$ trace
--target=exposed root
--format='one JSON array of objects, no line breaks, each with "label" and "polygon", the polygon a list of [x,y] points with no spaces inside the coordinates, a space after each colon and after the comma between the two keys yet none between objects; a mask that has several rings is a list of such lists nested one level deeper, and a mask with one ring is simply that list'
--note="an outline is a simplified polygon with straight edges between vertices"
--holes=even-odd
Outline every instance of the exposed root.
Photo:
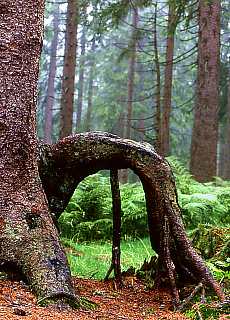
[{"label": "exposed root", "polygon": [[56,308],[61,311],[72,308],[73,309],[79,309],[79,308],[92,310],[96,308],[97,304],[85,298],[76,296],[77,295],[67,294],[63,295],[53,294],[54,295],[49,295],[41,298],[37,300],[38,305],[43,306],[50,306],[54,308]]},{"label": "exposed root", "polygon": [[182,221],[173,174],[169,165],[163,158],[159,156],[151,145],[139,143],[112,135],[106,133],[90,132],[92,133],[78,134],[62,139],[57,144],[43,148],[40,165],[41,178],[49,203],[51,210],[58,216],[67,204],[78,183],[91,174],[103,169],[123,169],[130,168],[138,175],[142,183],[145,194],[151,244],[154,251],[158,254],[160,263],[159,268],[163,268],[169,280],[175,306],[179,303],[176,279],[185,277],[192,283],[202,282],[204,286],[212,288],[222,302],[224,299],[224,295],[220,286],[213,278],[201,257],[196,253],[187,237]]},{"label": "exposed root", "polygon": [[195,288],[192,292],[187,298],[183,300],[181,304],[179,305],[177,309],[181,311],[185,310],[191,302],[192,300],[195,296],[201,289],[202,287],[203,289],[203,284],[201,281]]}]

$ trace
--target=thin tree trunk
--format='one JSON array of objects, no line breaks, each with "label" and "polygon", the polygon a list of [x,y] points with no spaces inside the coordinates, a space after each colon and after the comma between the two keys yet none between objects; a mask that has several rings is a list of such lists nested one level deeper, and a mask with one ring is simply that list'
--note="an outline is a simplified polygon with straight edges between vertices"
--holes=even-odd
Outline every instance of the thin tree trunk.
[{"label": "thin tree trunk", "polygon": [[158,50],[157,31],[157,2],[155,5],[154,26],[154,37],[153,41],[154,45],[154,60],[156,71],[156,91],[155,96],[156,112],[154,120],[154,126],[156,134],[155,143],[156,150],[161,153],[161,82],[160,67]]},{"label": "thin tree trunk", "polygon": [[1,41],[0,54],[0,177],[0,268],[9,272],[11,267],[15,273],[22,273],[40,299],[50,300],[51,296],[54,302],[62,298],[73,299],[74,293],[66,258],[58,239],[58,233],[53,223],[43,188],[38,174],[38,149],[36,133],[36,102],[39,60],[42,43],[44,4],[43,0],[28,0],[23,2],[18,0],[1,3],[0,36]]},{"label": "thin tree trunk", "polygon": [[221,131],[223,132],[221,135],[220,128],[219,126],[219,153],[217,161],[218,162],[217,165],[218,165],[217,170],[218,170],[217,173],[218,176],[224,179],[225,173],[225,162],[226,150],[225,133],[226,128],[224,123],[222,130]]},{"label": "thin tree trunk", "polygon": [[[133,99],[134,83],[135,71],[136,57],[137,41],[136,37],[138,22],[138,10],[137,8],[133,8],[132,19],[132,27],[133,29],[131,41],[132,41],[131,56],[129,59],[128,66],[128,71],[127,92],[127,111],[126,118],[125,137],[128,139],[132,138],[131,137],[131,128],[133,108]],[[122,170],[120,174],[121,183],[127,183],[128,181],[128,170]]]},{"label": "thin tree trunk", "polygon": [[47,96],[47,100],[45,108],[44,131],[44,142],[47,143],[51,143],[52,141],[52,124],[53,110],[55,95],[55,78],[57,66],[57,57],[58,37],[59,29],[58,31],[59,23],[59,6],[58,4],[54,6],[53,28],[53,38],[51,44],[50,61],[49,72],[48,83]]},{"label": "thin tree trunk", "polygon": [[[141,63],[138,64],[138,69],[135,71],[138,73],[139,79],[137,86],[137,92],[138,98],[140,102],[144,101],[145,97],[145,93],[144,89],[145,85],[145,74],[144,65]],[[136,140],[139,141],[144,141],[145,139],[145,114],[144,110],[140,110],[140,114],[136,129],[138,133],[136,136]],[[139,50],[143,50],[144,46],[144,40],[146,39],[142,39],[138,42],[138,46]]]},{"label": "thin tree trunk", "polygon": [[194,124],[192,133],[191,154],[191,161],[190,166],[191,172],[197,180],[202,182],[211,180],[216,175],[217,157],[218,125],[219,86],[220,33],[220,1],[216,0],[209,2],[203,0],[199,0],[199,30],[198,53],[197,95],[196,99],[194,119]]},{"label": "thin tree trunk", "polygon": [[161,155],[166,156],[170,155],[170,121],[171,105],[172,87],[173,65],[174,46],[175,24],[175,20],[176,18],[173,9],[172,5],[169,6],[168,21],[168,29],[166,55],[166,62],[164,76],[164,87],[162,109],[161,124],[160,137],[161,135],[160,151]]},{"label": "thin tree trunk", "polygon": [[80,130],[81,121],[82,115],[83,103],[84,83],[85,62],[85,58],[86,36],[86,29],[84,25],[82,29],[81,44],[81,53],[80,60],[79,75],[78,92],[77,111],[76,127],[76,131],[79,132]]},{"label": "thin tree trunk", "polygon": [[96,45],[95,36],[92,41],[91,52],[91,56],[89,76],[88,91],[88,102],[86,118],[85,129],[86,131],[90,131],[92,127],[92,122],[91,124],[92,116],[93,98],[93,89],[94,77],[95,59],[94,55],[95,53]]},{"label": "thin tree trunk", "polygon": [[224,133],[224,140],[222,154],[223,159],[222,162],[222,173],[221,177],[224,179],[230,180],[230,136],[230,69],[229,71],[228,90],[228,99],[227,106],[226,119],[226,123]]},{"label": "thin tree trunk", "polygon": [[74,99],[75,83],[76,56],[77,42],[77,35],[78,13],[78,4],[77,0],[68,0],[67,13],[66,33],[65,42],[64,66],[63,70],[62,83],[61,108],[60,113],[60,138],[67,136],[72,134],[73,110]]},{"label": "thin tree trunk", "polygon": [[133,43],[131,50],[132,50],[128,65],[128,72],[127,93],[127,120],[125,137],[129,139],[130,137],[131,139],[131,122],[133,107],[133,101],[134,82],[135,72],[137,41],[136,37],[138,22],[138,10],[139,9],[135,8],[133,9],[132,22],[133,31],[132,34],[132,39],[131,39]]},{"label": "thin tree trunk", "polygon": [[105,278],[106,281],[113,270],[114,270],[114,274],[117,287],[120,288],[122,285],[121,268],[121,264],[120,260],[121,252],[120,246],[121,240],[121,202],[119,184],[118,170],[116,169],[111,169],[110,172],[110,180],[112,197],[113,211],[113,232],[112,255],[112,262],[110,267]]}]

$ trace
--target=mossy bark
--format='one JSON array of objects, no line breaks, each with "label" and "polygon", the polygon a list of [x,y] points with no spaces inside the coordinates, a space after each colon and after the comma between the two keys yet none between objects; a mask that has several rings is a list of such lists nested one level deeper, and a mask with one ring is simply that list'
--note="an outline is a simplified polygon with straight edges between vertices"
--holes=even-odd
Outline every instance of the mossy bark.
[{"label": "mossy bark", "polygon": [[[126,139],[120,139],[119,137],[105,133],[93,133],[78,134],[65,138],[53,145],[43,145],[40,149],[40,161],[39,165],[40,175],[50,208],[56,218],[61,214],[68,202],[79,182],[89,175],[94,173],[102,169],[118,169],[131,168],[139,177],[142,183],[145,192],[150,236],[152,247],[159,255],[159,270],[164,270],[169,278],[175,301],[178,304],[178,296],[176,288],[177,283],[176,279],[180,278],[184,280],[197,283],[201,281],[206,285],[214,289],[220,299],[224,299],[221,289],[215,281],[201,258],[192,247],[188,239],[182,222],[173,175],[170,166],[162,157],[157,154],[152,146],[148,144],[139,143]],[[158,284],[160,281],[161,272],[158,272]]]}]

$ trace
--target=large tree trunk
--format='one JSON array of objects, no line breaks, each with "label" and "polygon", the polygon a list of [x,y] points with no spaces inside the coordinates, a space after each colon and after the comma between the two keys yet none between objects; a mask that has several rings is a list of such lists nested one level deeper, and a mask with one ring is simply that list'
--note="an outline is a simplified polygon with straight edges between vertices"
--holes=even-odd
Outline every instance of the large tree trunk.
[{"label": "large tree trunk", "polygon": [[[45,145],[41,146],[40,173],[44,189],[46,193],[51,211],[58,217],[63,211],[79,182],[89,175],[103,169],[114,169],[131,168],[139,177],[142,183],[145,192],[149,225],[149,229],[152,248],[158,253],[160,262],[159,269],[164,269],[170,280],[171,285],[175,290],[176,277],[196,282],[202,281],[204,284],[213,288],[222,300],[223,295],[218,284],[213,279],[210,273],[202,260],[192,247],[190,242],[187,237],[181,218],[180,210],[178,205],[175,185],[171,170],[167,162],[155,152],[154,148],[148,144],[143,144],[120,138],[111,134],[93,133],[84,133],[65,138],[54,145]],[[174,294],[174,295],[178,303],[178,296]]]},{"label": "large tree trunk", "polygon": [[0,37],[1,41],[0,50],[0,176],[0,268],[8,271],[11,266],[14,271],[22,272],[40,298],[49,297],[57,298],[64,297],[73,297],[74,293],[71,283],[70,274],[65,256],[58,240],[58,232],[54,226],[47,202],[39,177],[37,162],[37,142],[35,126],[35,110],[38,74],[38,68],[40,52],[42,41],[44,0],[28,0],[24,2],[17,0],[1,3]]},{"label": "large tree trunk", "polygon": [[219,86],[219,62],[220,40],[220,0],[215,0],[210,2],[203,0],[199,0],[199,31],[198,54],[198,68],[197,87],[194,123],[192,135],[191,154],[191,159],[190,168],[192,173],[196,179],[202,182],[209,181],[216,175],[217,157],[218,123]]},{"label": "large tree trunk", "polygon": [[66,33],[65,42],[64,66],[63,70],[62,83],[61,108],[60,115],[60,138],[70,135],[72,133],[73,111],[74,98],[75,84],[75,76],[76,60],[77,38],[78,11],[78,4],[77,0],[68,0],[67,13]]},{"label": "large tree trunk", "polygon": [[160,153],[164,156],[168,156],[170,152],[170,122],[171,106],[172,86],[173,66],[174,44],[174,39],[176,23],[176,17],[173,11],[173,6],[171,5],[169,6],[168,21],[168,27],[166,55],[166,61],[164,77],[164,87],[162,107],[161,129],[160,132],[161,139],[160,148]]},{"label": "large tree trunk", "polygon": [[47,98],[45,109],[44,124],[44,142],[47,143],[51,143],[52,141],[52,124],[53,110],[55,95],[55,80],[57,65],[57,57],[58,37],[59,29],[58,31],[59,21],[59,6],[58,4],[54,6],[53,29],[53,38],[51,44],[50,58],[49,75],[48,79]]}]

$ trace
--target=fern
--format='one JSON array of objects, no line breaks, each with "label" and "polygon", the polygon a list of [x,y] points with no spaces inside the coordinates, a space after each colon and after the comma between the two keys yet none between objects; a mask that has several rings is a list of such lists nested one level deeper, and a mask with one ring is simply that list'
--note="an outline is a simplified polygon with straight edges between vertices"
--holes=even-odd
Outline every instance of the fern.
[{"label": "fern", "polygon": [[192,193],[191,189],[190,191],[191,185],[197,185],[197,182],[195,181],[190,173],[186,167],[175,157],[171,156],[172,157],[168,157],[167,160],[169,163],[171,167],[175,177],[177,187],[180,191],[181,193],[188,194]]},{"label": "fern", "polygon": [[[59,223],[62,235],[69,238],[74,237],[82,241],[97,239],[111,239],[112,229],[112,203],[109,178],[100,174],[95,174],[84,180],[78,187],[70,201],[66,209],[59,219]],[[171,157],[168,160],[174,172],[178,193],[178,198],[182,213],[183,220],[187,229],[191,230],[197,228],[198,224],[220,225],[225,226],[230,223],[230,183],[222,180],[216,179],[211,183],[204,184],[196,182],[182,163],[175,158]],[[147,216],[146,212],[145,197],[141,183],[134,183],[121,185],[122,219],[122,236],[141,237],[148,235]]]}]

